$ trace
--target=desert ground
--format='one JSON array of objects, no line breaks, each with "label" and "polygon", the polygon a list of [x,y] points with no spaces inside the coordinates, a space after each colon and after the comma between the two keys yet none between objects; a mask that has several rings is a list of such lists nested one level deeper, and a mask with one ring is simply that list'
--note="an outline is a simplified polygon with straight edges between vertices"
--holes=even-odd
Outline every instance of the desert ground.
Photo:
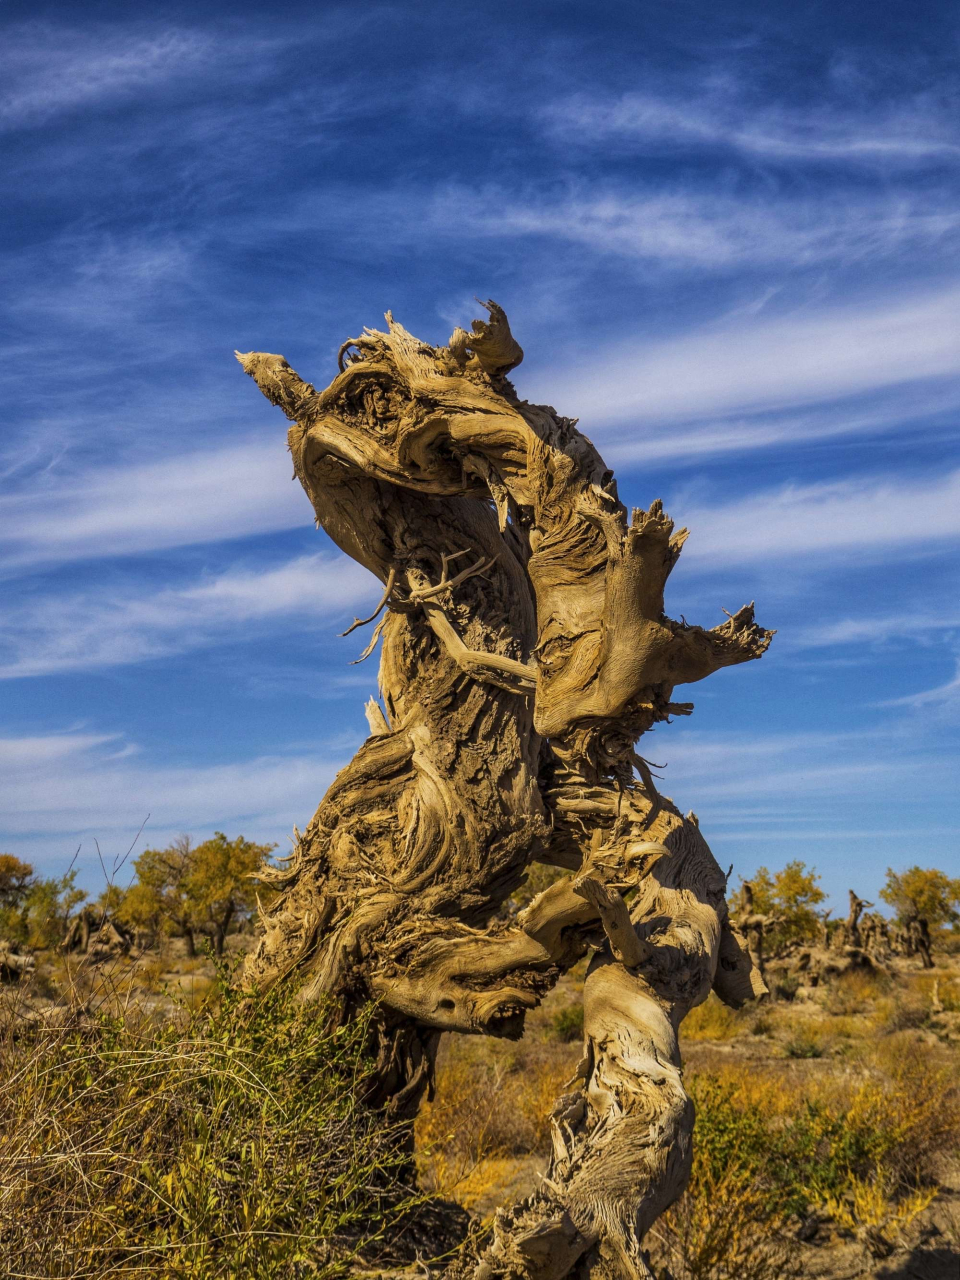
[{"label": "desert ground", "polygon": [[[933,970],[922,970],[919,959],[894,958],[883,973],[854,970],[811,991],[770,969],[771,997],[736,1013],[712,997],[686,1019],[681,1036],[686,1083],[698,1107],[693,1177],[688,1191],[647,1238],[657,1276],[694,1280],[777,1276],[957,1280],[960,1264],[960,957],[935,950]],[[527,1019],[526,1035],[518,1042],[459,1036],[444,1037],[438,1062],[434,1100],[423,1107],[416,1126],[418,1175],[442,1229],[408,1231],[406,1250],[374,1247],[338,1274],[392,1277],[438,1276],[459,1232],[485,1229],[495,1208],[534,1190],[550,1147],[550,1113],[581,1054],[583,960]],[[193,1016],[217,996],[215,962],[211,952],[188,958],[182,940],[171,938],[154,947],[98,961],[49,949],[36,953],[34,970],[1,988],[7,1023],[53,1026],[72,1009],[118,1007],[157,1020]],[[246,931],[227,939],[227,966],[251,945]],[[250,1271],[249,1275],[334,1275],[338,1271]]]},{"label": "desert ground", "polygon": [[[712,997],[684,1021],[681,1037],[687,1084],[698,1103],[697,1150],[691,1187],[650,1240],[654,1260],[676,1277],[794,1275],[845,1280],[856,1276],[956,1280],[960,1266],[960,960],[940,952],[930,972],[911,960],[894,961],[890,977],[851,972],[805,999],[776,997],[737,1014]],[[525,1039],[516,1044],[452,1037],[441,1051],[435,1100],[418,1123],[424,1175],[430,1184],[483,1218],[494,1206],[532,1191],[549,1147],[549,1109],[580,1058],[576,971],[529,1017]],[[860,1146],[856,1169],[843,1169],[845,1156]],[[783,1177],[772,1167],[792,1159],[795,1166]]]}]

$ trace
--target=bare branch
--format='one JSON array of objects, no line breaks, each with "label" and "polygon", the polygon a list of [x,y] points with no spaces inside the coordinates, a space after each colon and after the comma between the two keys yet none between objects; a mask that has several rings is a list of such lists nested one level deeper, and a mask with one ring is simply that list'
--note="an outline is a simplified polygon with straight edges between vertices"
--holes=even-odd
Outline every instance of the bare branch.
[{"label": "bare branch", "polygon": [[652,949],[646,944],[641,942],[634,931],[627,906],[619,892],[590,876],[578,876],[573,883],[573,891],[588,901],[597,911],[615,957],[628,968],[637,967],[651,955]]},{"label": "bare branch", "polygon": [[[525,695],[535,692],[538,677],[536,668],[499,654],[482,652],[468,649],[448,619],[443,607],[433,598],[439,588],[430,587],[425,576],[416,570],[410,570],[407,575],[411,588],[411,598],[420,603],[429,624],[449,655],[465,673],[478,680],[490,682],[509,692]],[[442,585],[443,589],[453,585],[453,581]]]},{"label": "bare branch", "polygon": [[375,620],[389,602],[396,580],[396,567],[391,566],[381,599],[373,613],[368,617],[364,619],[355,618],[353,622],[343,633],[339,633],[341,638],[350,634],[354,630]]}]

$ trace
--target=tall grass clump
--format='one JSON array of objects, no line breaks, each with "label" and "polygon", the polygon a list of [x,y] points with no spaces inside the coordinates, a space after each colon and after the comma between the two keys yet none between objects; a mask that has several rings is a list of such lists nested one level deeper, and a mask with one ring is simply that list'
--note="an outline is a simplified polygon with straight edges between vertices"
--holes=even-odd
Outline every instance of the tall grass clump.
[{"label": "tall grass clump", "polygon": [[58,1025],[0,1034],[0,1275],[14,1277],[209,1280],[277,1280],[300,1277],[322,1280],[350,1273],[351,1259],[371,1248],[410,1206],[413,1193],[405,1188],[405,1152],[397,1131],[364,1106],[365,1020],[334,1030],[283,987],[250,1003],[224,986],[217,1001],[163,1023],[121,1012],[79,1013]]}]

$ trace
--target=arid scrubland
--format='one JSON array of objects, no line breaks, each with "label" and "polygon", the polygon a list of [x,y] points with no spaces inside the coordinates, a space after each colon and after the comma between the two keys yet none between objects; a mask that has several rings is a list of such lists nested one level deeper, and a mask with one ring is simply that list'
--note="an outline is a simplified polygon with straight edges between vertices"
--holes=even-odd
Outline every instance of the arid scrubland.
[{"label": "arid scrubland", "polygon": [[[524,356],[500,307],[489,301],[486,318],[433,347],[394,321],[341,344],[334,381],[320,393],[276,353],[237,353],[243,369],[286,418],[295,473],[329,536],[384,584],[378,607],[342,634],[376,623],[363,656],[382,643],[378,693],[365,707],[370,733],[337,775],[286,860],[238,836],[141,852],[132,888],[71,913],[72,881],[50,888],[66,932],[55,956],[36,961],[43,893],[10,854],[4,919],[23,948],[0,956],[14,999],[4,1017],[0,1244],[9,1276],[328,1277],[414,1268],[448,1280],[753,1280],[798,1274],[884,1274],[956,1265],[958,969],[942,948],[960,905],[960,882],[932,869],[889,870],[881,896],[897,915],[890,921],[851,888],[846,918],[829,920],[815,870],[798,861],[731,888],[694,814],[660,793],[638,739],[695,708],[674,690],[762,656],[774,638],[747,603],[709,630],[665,615],[665,585],[687,539],[656,500],[628,511],[595,446],[552,407],[521,400],[508,376]],[[224,970],[231,934],[242,922],[241,960]],[[198,933],[221,969],[198,964]],[[170,967],[170,935],[181,939],[180,969]]]},{"label": "arid scrubland", "polygon": [[[466,1231],[484,1232],[497,1205],[535,1188],[551,1145],[551,1113],[582,1053],[581,963],[529,1017],[525,1039],[514,1043],[479,1037],[448,1037],[439,1054],[435,1096],[416,1121],[416,1183],[397,1134],[363,1099],[370,1063],[363,1018],[332,1032],[284,988],[248,1003],[221,981],[250,944],[249,933],[233,933],[220,977],[211,947],[191,958],[182,938],[102,961],[41,947],[32,972],[2,987],[4,1029],[0,1051],[0,1253],[4,1277],[259,1277],[410,1276],[437,1275]],[[874,1276],[953,1280],[960,1253],[960,957],[937,948],[932,972],[901,959],[882,973],[854,969],[825,984],[809,998],[781,994],[736,1013],[711,997],[683,1022],[684,1080],[698,1110],[690,1188],[658,1222],[646,1243],[659,1275],[685,1280]]]},{"label": "arid scrubland", "polygon": [[[712,997],[684,1020],[682,1035],[686,1083],[697,1108],[693,1172],[688,1190],[653,1228],[648,1243],[654,1263],[677,1280],[729,1280],[788,1276],[914,1276],[947,1280],[957,1274],[960,1257],[960,962],[939,952],[933,974],[901,966],[889,978],[853,972],[824,987],[814,1000],[778,999],[736,1013]],[[551,1103],[575,1070],[582,1046],[573,1028],[578,995],[575,971],[528,1021],[527,1037],[517,1045],[451,1038],[440,1055],[436,1100],[417,1122],[424,1184],[482,1216],[505,1199],[533,1189],[549,1148]]]},{"label": "arid scrubland", "polygon": [[177,1277],[187,1279],[308,1277],[319,1280],[351,1274],[358,1254],[382,1254],[424,1198],[409,1179],[402,1132],[365,1104],[365,1087],[370,1071],[364,1017],[337,1031],[297,1002],[288,988],[251,1002],[228,984],[229,970],[215,971],[212,959],[171,956],[122,957],[95,966],[47,956],[29,980],[3,991],[3,1028],[0,1032],[0,1274],[7,1278]]}]

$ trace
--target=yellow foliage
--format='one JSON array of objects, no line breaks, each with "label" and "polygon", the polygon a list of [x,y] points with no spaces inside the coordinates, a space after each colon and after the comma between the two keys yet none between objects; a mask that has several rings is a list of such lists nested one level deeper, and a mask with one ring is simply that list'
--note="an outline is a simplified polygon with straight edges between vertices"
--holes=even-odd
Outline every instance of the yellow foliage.
[{"label": "yellow foliage", "polygon": [[811,1019],[809,1024],[813,1035],[826,1040],[833,1038],[844,1040],[852,1039],[863,1034],[868,1028],[867,1020],[852,1016],[835,1016],[830,1018],[818,1019]]},{"label": "yellow foliage", "polygon": [[922,1026],[929,1016],[931,1011],[929,1001],[925,1001],[916,996],[901,995],[895,997],[889,996],[880,998],[876,1001],[870,1021],[874,1030],[884,1035]]},{"label": "yellow foliage", "polygon": [[947,1064],[937,1065],[916,1043],[900,1043],[877,1055],[881,1063],[886,1058],[884,1076],[875,1075],[858,1089],[850,1102],[848,1116],[850,1122],[876,1134],[878,1156],[904,1180],[916,1179],[926,1166],[931,1155],[938,1151],[955,1150],[960,1146],[960,1086],[954,1069]]},{"label": "yellow foliage", "polygon": [[789,1115],[795,1111],[804,1088],[798,1081],[784,1077],[782,1073],[761,1070],[745,1072],[740,1065],[724,1066],[711,1069],[709,1076],[726,1090],[737,1107],[742,1110],[753,1108],[761,1111],[771,1117]]},{"label": "yellow foliage", "polygon": [[950,1012],[960,1012],[960,979],[935,971],[911,975],[912,983],[919,999],[927,1009],[933,1010],[935,993],[944,1010]]},{"label": "yellow foliage", "polygon": [[884,984],[873,972],[861,969],[851,969],[818,990],[818,1001],[830,1014],[850,1016],[863,1012],[865,1007],[873,1003],[882,994]]},{"label": "yellow foliage", "polygon": [[688,1079],[697,1108],[693,1169],[688,1191],[652,1229],[650,1240],[655,1263],[679,1280],[769,1280],[790,1274],[794,1264],[790,1213],[802,1215],[811,1202],[838,1225],[853,1231],[878,1255],[888,1251],[911,1220],[931,1203],[937,1191],[932,1178],[936,1153],[955,1151],[960,1143],[960,1087],[950,1060],[933,1061],[925,1048],[904,1037],[891,1037],[864,1059],[860,1077],[785,1073],[774,1069],[744,1073],[741,1063],[699,1072]]},{"label": "yellow foliage", "polygon": [[960,879],[954,879],[937,869],[924,869],[915,865],[898,874],[888,867],[885,885],[880,891],[880,897],[895,909],[899,919],[903,920],[915,916],[925,919],[929,925],[934,926],[956,920],[960,903]]},{"label": "yellow foliage", "polygon": [[795,1273],[795,1249],[785,1227],[785,1216],[770,1209],[768,1192],[750,1170],[732,1161],[718,1178],[711,1170],[708,1162],[696,1153],[689,1190],[656,1223],[646,1241],[658,1269],[665,1265],[677,1280],[777,1280]]},{"label": "yellow foliage", "polygon": [[[782,917],[780,923],[771,930],[765,940],[774,951],[785,943],[815,937],[820,916],[816,909],[826,896],[819,886],[819,876],[815,868],[809,868],[801,860],[794,860],[773,874],[765,867],[759,867],[750,880],[753,897],[753,908],[755,912]],[[730,904],[734,915],[744,907],[744,882],[741,878],[741,888],[731,896]]]},{"label": "yellow foliage", "polygon": [[903,1231],[937,1196],[938,1187],[918,1189],[900,1198],[896,1198],[893,1180],[888,1171],[878,1165],[872,1177],[862,1179],[851,1173],[847,1187],[840,1195],[826,1196],[819,1201],[819,1207],[839,1226],[852,1231],[865,1242],[869,1250],[877,1256],[884,1256],[898,1243]]}]

